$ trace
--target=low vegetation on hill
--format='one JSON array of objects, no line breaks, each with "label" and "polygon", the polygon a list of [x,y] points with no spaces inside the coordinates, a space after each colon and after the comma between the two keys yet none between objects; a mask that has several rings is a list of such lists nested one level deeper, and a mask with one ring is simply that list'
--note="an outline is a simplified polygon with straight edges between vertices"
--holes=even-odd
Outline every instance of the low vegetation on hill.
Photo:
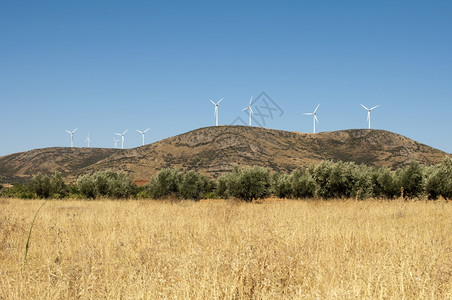
[{"label": "low vegetation on hill", "polygon": [[185,172],[175,169],[164,169],[150,179],[149,184],[137,187],[132,178],[124,173],[111,170],[99,171],[92,175],[81,175],[75,185],[66,185],[60,173],[49,175],[38,174],[25,184],[18,184],[11,188],[0,190],[2,196],[25,198],[86,198],[90,199],[101,198],[150,198],[157,199],[168,198],[191,199],[198,200],[202,198],[234,198],[250,201],[267,197],[271,195],[282,198],[298,199],[315,197],[324,199],[345,198],[367,199],[372,197],[390,199],[398,197],[407,198],[416,198],[427,197],[431,199],[443,198],[452,199],[452,157],[446,157],[442,163],[434,166],[425,166],[413,161],[408,167],[392,171],[385,167],[375,168],[350,162],[338,162],[326,161],[308,168],[299,168],[289,173],[274,172],[267,168],[257,166],[251,167],[236,168],[231,172],[221,176],[215,181],[193,170]]}]

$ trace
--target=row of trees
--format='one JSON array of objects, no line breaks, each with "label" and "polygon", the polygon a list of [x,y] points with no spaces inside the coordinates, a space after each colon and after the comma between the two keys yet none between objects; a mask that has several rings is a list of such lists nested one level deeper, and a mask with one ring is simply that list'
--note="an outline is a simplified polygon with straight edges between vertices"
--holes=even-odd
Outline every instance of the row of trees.
[{"label": "row of trees", "polygon": [[3,196],[13,196],[23,198],[56,198],[73,197],[94,199],[102,197],[115,198],[130,198],[134,197],[158,199],[172,197],[198,200],[204,197],[236,198],[248,201],[273,195],[283,198],[291,198],[296,199],[317,197],[325,199],[336,198],[356,198],[363,199],[371,197],[391,198],[402,197],[410,198],[425,197],[436,199],[440,196],[447,199],[452,199],[452,158],[447,156],[441,164],[434,166],[424,166],[414,161],[407,167],[393,172],[387,168],[374,168],[349,162],[337,162],[325,161],[309,168],[295,170],[289,174],[285,173],[275,173],[266,168],[256,167],[236,168],[231,172],[218,178],[216,182],[205,176],[194,171],[181,172],[175,169],[162,169],[145,187],[137,187],[131,178],[123,172],[117,172],[110,170],[96,172],[92,175],[84,175],[79,178],[76,185],[66,185],[61,174],[47,175],[39,174],[33,177],[31,181],[24,185],[17,185],[13,188],[0,190]]}]

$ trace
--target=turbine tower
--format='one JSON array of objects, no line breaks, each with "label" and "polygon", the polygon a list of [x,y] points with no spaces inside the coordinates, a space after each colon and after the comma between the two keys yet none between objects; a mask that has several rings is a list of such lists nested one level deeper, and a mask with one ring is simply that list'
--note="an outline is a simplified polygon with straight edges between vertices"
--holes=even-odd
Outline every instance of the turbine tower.
[{"label": "turbine tower", "polygon": [[370,109],[365,106],[362,103],[361,105],[362,107],[367,110],[368,114],[367,112],[368,129],[371,129],[371,124],[370,117],[371,111],[380,106],[380,105],[375,106],[371,108]]},{"label": "turbine tower", "polygon": [[142,133],[142,143],[143,147],[145,144],[144,137],[145,133],[151,128],[149,128],[143,131],[137,130],[137,133],[138,131],[141,135]]},{"label": "turbine tower", "polygon": [[316,133],[316,122],[319,123],[316,113],[317,109],[319,108],[320,104],[318,104],[318,105],[312,113],[304,113],[304,115],[312,115],[313,117],[313,133]]},{"label": "turbine tower", "polygon": [[251,105],[252,99],[253,97],[251,96],[249,103],[249,105],[243,109],[241,110],[243,111],[248,110],[249,112],[249,126],[252,126],[251,120],[252,122],[252,117],[253,111]]},{"label": "turbine tower", "polygon": [[121,149],[124,149],[124,137],[125,133],[129,130],[127,128],[127,130],[122,133],[123,134],[117,133],[115,133],[116,135],[121,136],[122,143],[121,144]]},{"label": "turbine tower", "polygon": [[65,131],[71,135],[71,149],[73,146],[73,135],[77,129],[78,128],[74,129],[73,131],[69,131],[67,130]]},{"label": "turbine tower", "polygon": [[89,132],[88,135],[85,141],[87,142],[87,147],[90,148],[90,141],[91,141],[89,136]]},{"label": "turbine tower", "polygon": [[116,149],[118,145],[119,140],[115,139],[117,138],[112,138],[114,139],[114,148]]},{"label": "turbine tower", "polygon": [[225,98],[223,98],[221,99],[216,103],[210,99],[209,99],[212,104],[215,105],[214,115],[216,120],[216,126],[218,126],[218,111],[220,102]]}]

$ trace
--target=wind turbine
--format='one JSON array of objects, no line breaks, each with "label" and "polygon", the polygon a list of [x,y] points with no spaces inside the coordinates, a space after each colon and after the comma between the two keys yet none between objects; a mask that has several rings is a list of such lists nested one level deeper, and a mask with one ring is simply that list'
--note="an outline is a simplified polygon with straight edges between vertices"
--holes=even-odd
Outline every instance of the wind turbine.
[{"label": "wind turbine", "polygon": [[252,99],[253,97],[251,96],[249,103],[249,105],[243,109],[242,110],[242,111],[249,110],[249,126],[253,125],[251,123],[253,111],[251,105]]},{"label": "wind turbine", "polygon": [[87,147],[90,148],[90,141],[91,141],[89,136],[89,132],[88,135],[85,141],[87,142]]},{"label": "wind turbine", "polygon": [[371,125],[370,116],[371,111],[380,106],[380,105],[375,106],[371,108],[370,109],[365,106],[362,103],[361,105],[362,107],[367,110],[368,114],[367,112],[368,129],[371,129]]},{"label": "wind turbine", "polygon": [[118,145],[119,140],[116,140],[116,138],[112,138],[114,139],[114,148],[116,149]]},{"label": "wind turbine", "polygon": [[78,128],[74,129],[73,131],[69,131],[67,130],[65,131],[71,135],[71,149],[73,146],[73,135],[77,129]]},{"label": "wind turbine", "polygon": [[313,133],[316,133],[316,122],[319,123],[316,113],[317,109],[319,108],[320,104],[318,104],[318,105],[312,113],[304,113],[304,115],[312,115],[313,117]]},{"label": "wind turbine", "polygon": [[218,111],[220,102],[225,98],[223,98],[221,99],[216,103],[210,99],[209,99],[212,104],[215,105],[214,115],[216,120],[216,126],[218,126]]},{"label": "wind turbine", "polygon": [[129,130],[127,128],[127,130],[122,133],[123,134],[117,133],[115,133],[116,135],[121,136],[122,142],[121,150],[122,149],[124,149],[124,137],[125,133]]},{"label": "wind turbine", "polygon": [[149,128],[143,131],[137,130],[137,133],[138,131],[141,135],[142,133],[142,143],[143,147],[145,143],[144,142],[144,134],[151,128]]}]

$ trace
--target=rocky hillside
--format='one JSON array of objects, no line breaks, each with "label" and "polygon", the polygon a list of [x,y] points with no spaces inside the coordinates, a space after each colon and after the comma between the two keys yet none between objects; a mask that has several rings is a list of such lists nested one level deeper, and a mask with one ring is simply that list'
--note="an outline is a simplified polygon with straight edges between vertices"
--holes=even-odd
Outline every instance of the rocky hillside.
[{"label": "rocky hillside", "polygon": [[199,129],[144,146],[125,150],[108,149],[54,148],[35,150],[23,153],[15,154],[0,158],[0,173],[4,178],[31,175],[40,171],[46,173],[58,170],[64,173],[71,180],[84,173],[92,173],[98,170],[110,168],[116,170],[124,170],[138,179],[148,179],[163,168],[168,167],[197,170],[212,177],[216,177],[231,170],[235,165],[256,165],[265,166],[278,171],[290,171],[297,167],[309,166],[324,160],[335,160],[350,161],[375,166],[387,166],[393,169],[408,165],[413,159],[425,164],[434,164],[442,161],[446,153],[394,133],[380,130],[351,130],[317,133],[318,134],[281,131],[254,127],[236,126],[219,126]]}]

